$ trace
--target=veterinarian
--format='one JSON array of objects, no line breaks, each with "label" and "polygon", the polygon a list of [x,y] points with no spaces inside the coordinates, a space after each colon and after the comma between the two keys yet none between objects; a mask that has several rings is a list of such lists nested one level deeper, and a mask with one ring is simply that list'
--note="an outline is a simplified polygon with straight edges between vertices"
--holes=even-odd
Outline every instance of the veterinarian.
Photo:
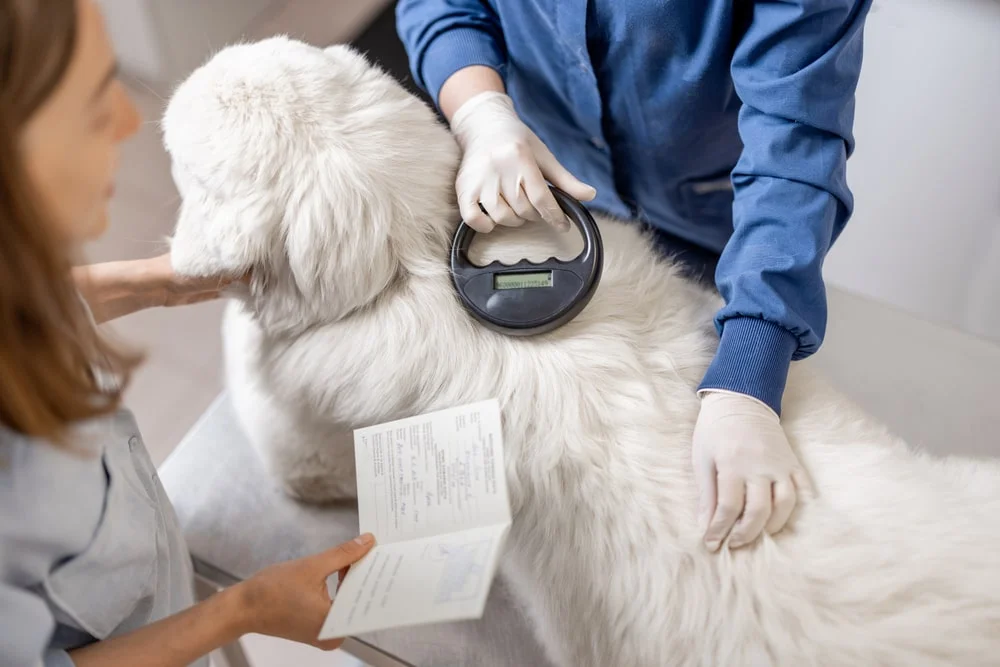
[{"label": "veterinarian", "polygon": [[119,146],[139,125],[138,113],[115,76],[113,52],[93,0],[0,0],[0,361],[0,663],[3,667],[50,666],[154,666],[207,665],[207,653],[251,631],[335,649],[341,641],[315,643],[330,603],[326,578],[352,565],[372,547],[369,535],[314,556],[273,567],[195,606],[191,563],[175,516],[131,415],[120,407],[122,391],[137,359],[112,347],[96,332],[81,293],[98,321],[153,306],[175,305],[217,297],[226,279],[182,282],[171,273],[169,257],[84,267],[71,272],[71,260],[82,244],[103,234]]},{"label": "veterinarian", "polygon": [[822,269],[824,257],[852,214],[853,200],[845,179],[845,163],[853,148],[854,96],[862,60],[862,31],[871,0],[831,0],[660,2],[649,0],[399,0],[396,21],[415,78],[448,119],[464,154],[455,186],[464,220],[478,231],[539,220],[569,228],[545,184],[546,180],[604,213],[650,226],[666,252],[677,257],[693,277],[714,281],[725,302],[715,319],[721,343],[700,385],[701,409],[693,434],[693,462],[707,547],[715,551],[727,537],[733,549],[784,527],[808,481],[780,425],[781,401],[791,362],[813,355],[823,340],[827,315]]}]

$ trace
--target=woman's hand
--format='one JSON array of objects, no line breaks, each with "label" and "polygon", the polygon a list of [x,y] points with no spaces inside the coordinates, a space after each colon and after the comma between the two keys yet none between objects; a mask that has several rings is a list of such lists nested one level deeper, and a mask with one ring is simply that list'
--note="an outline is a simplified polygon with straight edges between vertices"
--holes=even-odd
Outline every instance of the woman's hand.
[{"label": "woman's hand", "polygon": [[248,618],[246,631],[278,637],[312,645],[324,650],[334,650],[343,643],[343,639],[319,641],[318,636],[332,602],[327,589],[327,578],[340,572],[341,580],[347,569],[367,554],[374,544],[374,537],[367,534],[319,554],[269,567],[240,585],[243,603]]},{"label": "woman's hand", "polygon": [[151,274],[154,284],[158,286],[156,302],[161,306],[170,307],[194,304],[219,298],[223,290],[235,282],[248,280],[248,275],[241,278],[225,276],[197,277],[185,277],[177,275],[172,268],[170,253],[146,261],[146,268]]},{"label": "woman's hand", "polygon": [[168,307],[192,304],[219,298],[223,290],[234,282],[249,280],[249,275],[240,277],[220,276],[192,278],[179,276],[173,271],[169,253],[155,258],[101,263],[74,268],[74,278],[78,289],[87,302],[96,322],[100,323],[130,314],[151,307]]}]

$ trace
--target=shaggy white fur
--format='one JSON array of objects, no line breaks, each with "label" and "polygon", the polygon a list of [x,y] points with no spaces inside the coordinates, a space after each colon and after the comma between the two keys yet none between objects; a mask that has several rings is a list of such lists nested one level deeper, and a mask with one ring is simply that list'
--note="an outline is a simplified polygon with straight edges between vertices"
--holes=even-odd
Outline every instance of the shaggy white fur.
[{"label": "shaggy white fur", "polygon": [[[908,447],[800,363],[793,367],[784,401],[783,426],[817,487],[817,497],[803,499],[786,531],[734,552],[707,553],[696,525],[696,493],[689,456],[698,403],[694,391],[718,342],[710,321],[719,299],[681,277],[635,225],[600,219],[607,253],[603,281],[589,306],[575,321],[551,334],[531,339],[504,338],[476,325],[458,304],[447,270],[448,243],[458,220],[453,190],[458,148],[429,109],[347,47],[317,48],[283,38],[225,48],[181,84],[162,122],[183,204],[172,245],[176,271],[192,275],[253,270],[252,285],[231,304],[224,324],[228,386],[243,426],[274,474],[299,498],[316,502],[355,494],[352,428],[497,396],[502,406],[513,526],[503,570],[520,596],[552,661],[558,666],[763,665],[994,665],[1000,663],[1000,466],[995,462],[933,458]],[[574,254],[581,241],[535,225],[478,238],[478,256],[505,260]]]}]

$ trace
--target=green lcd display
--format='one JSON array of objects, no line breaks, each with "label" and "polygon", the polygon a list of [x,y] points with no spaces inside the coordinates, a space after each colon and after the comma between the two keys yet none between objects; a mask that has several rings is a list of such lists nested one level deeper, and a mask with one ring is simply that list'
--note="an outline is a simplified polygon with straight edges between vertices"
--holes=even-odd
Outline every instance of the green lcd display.
[{"label": "green lcd display", "polygon": [[552,271],[543,271],[539,272],[528,272],[494,273],[494,289],[499,290],[553,287],[553,276]]}]

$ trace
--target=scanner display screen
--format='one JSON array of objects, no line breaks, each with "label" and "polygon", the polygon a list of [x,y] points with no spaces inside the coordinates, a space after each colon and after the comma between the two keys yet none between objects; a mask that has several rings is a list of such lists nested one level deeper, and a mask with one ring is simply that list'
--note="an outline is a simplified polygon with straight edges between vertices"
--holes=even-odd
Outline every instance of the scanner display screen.
[{"label": "scanner display screen", "polygon": [[494,289],[499,290],[553,287],[553,276],[552,271],[543,271],[539,272],[532,272],[494,273]]}]

